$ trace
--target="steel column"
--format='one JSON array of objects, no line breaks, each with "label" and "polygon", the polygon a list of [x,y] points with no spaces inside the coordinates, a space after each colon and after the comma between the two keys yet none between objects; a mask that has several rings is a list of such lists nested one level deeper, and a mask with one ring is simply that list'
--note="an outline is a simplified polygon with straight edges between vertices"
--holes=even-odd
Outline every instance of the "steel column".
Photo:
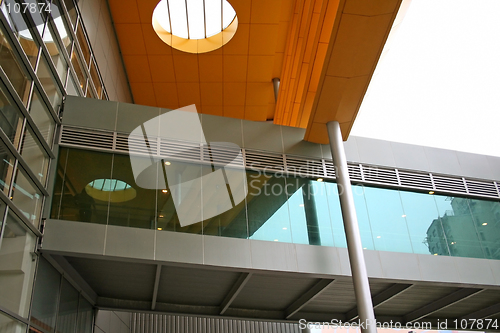
[{"label": "steel column", "polygon": [[377,332],[375,319],[369,284],[359,229],[351,186],[340,127],[340,124],[336,121],[327,122],[327,127],[334,164],[336,171],[336,177],[341,207],[344,226],[347,240],[348,251],[357,306],[362,328],[362,333],[373,333]]}]

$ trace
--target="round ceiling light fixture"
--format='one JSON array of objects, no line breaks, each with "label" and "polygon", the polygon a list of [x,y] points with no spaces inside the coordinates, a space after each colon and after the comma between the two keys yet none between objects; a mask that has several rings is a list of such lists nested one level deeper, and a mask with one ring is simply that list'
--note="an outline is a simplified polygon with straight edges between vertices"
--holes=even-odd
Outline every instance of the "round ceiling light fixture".
[{"label": "round ceiling light fixture", "polygon": [[227,0],[160,0],[153,12],[152,23],[155,31],[162,41],[176,49],[190,53],[205,53],[218,49],[230,41],[237,31],[238,21],[235,11]]}]

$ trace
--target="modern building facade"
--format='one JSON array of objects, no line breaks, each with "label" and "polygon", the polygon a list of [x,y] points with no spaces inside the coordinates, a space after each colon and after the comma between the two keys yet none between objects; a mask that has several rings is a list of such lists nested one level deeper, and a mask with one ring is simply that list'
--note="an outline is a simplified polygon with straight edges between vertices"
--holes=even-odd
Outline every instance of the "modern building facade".
[{"label": "modern building facade", "polygon": [[[400,3],[396,1],[379,1],[375,7],[352,1],[269,2],[276,14],[258,1],[234,3],[240,29],[226,46],[205,55],[187,55],[160,43],[149,29],[153,2],[92,0],[39,2],[2,1],[0,61],[2,171],[0,265],[0,332],[299,332],[301,321],[351,321],[360,318],[351,270],[352,253],[348,246],[339,192],[343,192],[327,135],[326,122],[337,121],[346,139],[375,64]],[[500,213],[500,158],[352,137],[344,144],[372,303],[377,321],[410,324],[415,328],[437,328],[446,319],[449,329],[471,328],[471,319],[481,319],[479,330],[497,330],[500,317],[500,265],[498,252]],[[162,121],[176,108],[196,104],[197,134],[191,137]],[[368,42],[351,45],[344,38],[375,37]],[[278,98],[274,98],[272,77],[282,78]],[[207,178],[221,170],[225,173],[223,184]],[[359,58],[351,56],[356,48],[367,55]],[[39,9],[22,13],[32,3]],[[173,168],[180,179],[168,178]],[[313,45],[302,45],[303,40],[313,40]],[[143,126],[143,136],[133,134]],[[145,166],[142,174],[133,167]],[[179,186],[189,180],[190,188]]]}]

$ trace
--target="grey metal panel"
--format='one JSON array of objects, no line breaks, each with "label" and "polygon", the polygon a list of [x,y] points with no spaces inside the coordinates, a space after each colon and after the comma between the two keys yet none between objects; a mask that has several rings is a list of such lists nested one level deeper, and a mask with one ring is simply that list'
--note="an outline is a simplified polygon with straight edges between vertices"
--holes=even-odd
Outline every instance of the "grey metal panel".
[{"label": "grey metal panel", "polygon": [[[347,141],[344,141],[344,148],[346,156],[347,161],[350,162],[360,162],[360,159],[357,144],[357,138],[352,136],[350,136]],[[331,160],[331,150],[328,144],[323,147],[328,151],[329,155],[328,155]],[[328,156],[324,156],[325,159]],[[324,150],[323,153],[325,154]]]},{"label": "grey metal panel", "polygon": [[342,271],[342,275],[345,275],[350,276],[351,274],[351,268],[349,260],[347,248],[337,248],[337,251],[339,255],[340,263]]},{"label": "grey metal panel", "polygon": [[425,152],[429,165],[429,169],[427,171],[445,174],[457,175],[461,175],[462,170],[455,151],[448,150],[430,147],[424,147]]},{"label": "grey metal panel", "polygon": [[[121,132],[128,133],[132,132],[135,128],[141,125],[145,122],[156,117],[160,115],[160,108],[156,107],[151,107],[133,104],[123,103],[119,103],[118,107],[116,129],[117,132]],[[148,135],[153,135],[153,133],[148,133]],[[158,133],[154,133],[155,137]]]},{"label": "grey metal panel", "polygon": [[421,255],[417,255],[418,260],[421,274],[423,280],[428,281],[434,281],[456,283],[460,283],[460,278],[455,262],[451,257],[439,256]]},{"label": "grey metal panel", "polygon": [[243,146],[242,123],[241,119],[230,118],[203,114],[201,116],[201,122],[206,141],[209,142],[226,142],[233,143],[241,147]]},{"label": "grey metal panel", "polygon": [[203,264],[203,254],[202,237],[198,235],[177,232],[161,231],[156,231],[156,241],[155,260],[163,261]]},{"label": "grey metal panel", "polygon": [[322,158],[322,152],[320,144],[313,143],[309,142],[303,140],[306,129],[282,126],[282,133],[283,141],[284,153],[292,155],[296,155],[305,156],[311,157]]},{"label": "grey metal panel", "polygon": [[491,170],[493,179],[500,181],[500,157],[494,156],[486,156],[487,160]]},{"label": "grey metal panel", "polygon": [[100,309],[97,313],[95,321],[95,326],[99,327],[103,332],[109,332],[110,327],[110,323],[111,311],[101,310]]},{"label": "grey metal panel", "polygon": [[500,260],[489,260],[489,262],[495,281],[497,285],[500,285]]},{"label": "grey metal panel", "polygon": [[491,260],[486,259],[464,258],[457,257],[453,257],[462,283],[476,284],[497,285],[497,284],[493,275],[491,267],[489,263]]},{"label": "grey metal panel", "polygon": [[118,106],[117,102],[99,100],[95,99],[84,99],[84,103],[82,103],[82,98],[67,95],[64,106],[63,120],[62,121],[63,125],[72,125],[80,127],[108,130],[114,131],[116,127],[116,114]]},{"label": "grey metal panel", "polygon": [[236,267],[251,268],[252,266],[251,257],[250,242],[243,242],[239,239],[214,236],[204,236],[204,264],[211,265]]},{"label": "grey metal panel", "polygon": [[116,226],[109,225],[107,229],[105,251],[104,255],[129,258],[146,259],[154,260],[155,240],[155,230],[150,230]]},{"label": "grey metal panel", "polygon": [[389,141],[385,141],[365,138],[361,137],[357,137],[356,140],[360,161],[367,163],[386,166],[395,167],[396,165],[393,154],[391,144]]},{"label": "grey metal panel", "polygon": [[284,271],[297,271],[297,262],[294,244],[264,241],[250,240],[252,260],[252,267],[258,269],[268,269]]},{"label": "grey metal panel", "polygon": [[303,272],[322,274],[342,275],[341,265],[339,255],[336,248],[323,246],[314,246],[299,244],[295,244],[297,260],[298,271]]},{"label": "grey metal panel", "polygon": [[429,170],[429,166],[425,152],[423,147],[421,146],[412,145],[394,142],[391,142],[391,145],[396,165],[398,168],[402,168],[418,170]]},{"label": "grey metal panel", "polygon": [[469,177],[473,177],[485,179],[492,179],[494,178],[487,159],[486,156],[482,155],[475,154],[462,152],[456,152],[457,157],[459,161],[461,168],[461,172],[463,176]]},{"label": "grey metal panel", "polygon": [[405,253],[401,253],[380,251],[379,253],[380,259],[384,273],[385,277],[389,277],[395,279],[420,280],[421,276],[418,264],[417,254]]},{"label": "grey metal panel", "polygon": [[382,278],[384,275],[384,271],[382,263],[380,257],[380,251],[364,250],[364,253],[367,270],[368,276],[374,278]]},{"label": "grey metal panel", "polygon": [[74,222],[62,220],[46,220],[43,241],[43,249],[58,252],[67,252],[84,253],[102,255],[104,251],[104,243],[106,226],[97,224]]},{"label": "grey metal panel", "polygon": [[242,122],[243,126],[243,144],[244,148],[282,153],[283,151],[282,135],[280,126],[275,125],[271,123],[255,122],[243,120]]}]

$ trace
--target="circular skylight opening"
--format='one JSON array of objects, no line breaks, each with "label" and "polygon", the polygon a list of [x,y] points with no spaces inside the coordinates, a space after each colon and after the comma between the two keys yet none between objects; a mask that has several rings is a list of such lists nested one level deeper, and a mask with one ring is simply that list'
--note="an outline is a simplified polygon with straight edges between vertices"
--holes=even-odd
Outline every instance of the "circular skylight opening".
[{"label": "circular skylight opening", "polygon": [[97,179],[86,185],[85,190],[87,194],[96,199],[101,201],[122,202],[128,201],[134,199],[136,196],[136,190],[130,185],[123,181],[115,179]]},{"label": "circular skylight opening", "polygon": [[160,0],[153,13],[153,27],[157,34],[164,42],[173,47],[182,51],[192,53],[203,53],[212,51],[221,47],[231,40],[236,31],[238,23],[236,12],[227,0]]}]

